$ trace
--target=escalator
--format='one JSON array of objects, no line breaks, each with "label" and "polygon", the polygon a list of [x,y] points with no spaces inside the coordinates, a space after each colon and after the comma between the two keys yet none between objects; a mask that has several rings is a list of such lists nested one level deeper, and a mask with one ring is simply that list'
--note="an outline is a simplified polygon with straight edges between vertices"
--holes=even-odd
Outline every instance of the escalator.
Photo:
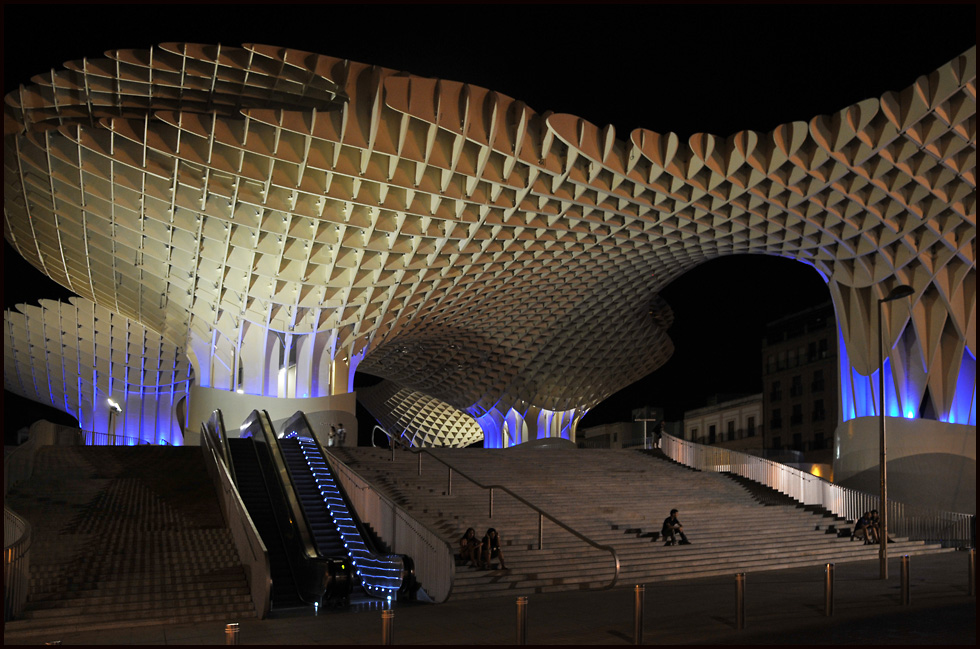
[{"label": "escalator", "polygon": [[226,439],[225,456],[242,500],[268,552],[272,582],[272,608],[277,609],[301,607],[331,601],[349,602],[351,596],[364,595],[377,598],[394,598],[400,589],[413,595],[417,589],[410,558],[377,551],[363,531],[347,498],[332,476],[328,463],[303,414],[299,412],[281,427],[290,434],[281,439],[273,429],[267,413],[254,411],[241,428],[241,439]]},{"label": "escalator", "polygon": [[302,598],[293,575],[293,571],[268,489],[264,476],[273,474],[266,456],[265,468],[253,438],[227,440],[240,496],[269,553],[272,582],[272,608],[277,609],[302,607],[309,605]]},{"label": "escalator", "polygon": [[364,593],[372,597],[394,598],[400,590],[412,597],[418,586],[413,583],[414,573],[410,557],[382,552],[372,544],[371,537],[362,526],[354,513],[354,509],[330,470],[329,464],[303,413],[298,412],[281,426],[284,436],[277,441],[297,499],[301,505],[314,545],[323,556],[343,556],[347,558]]}]

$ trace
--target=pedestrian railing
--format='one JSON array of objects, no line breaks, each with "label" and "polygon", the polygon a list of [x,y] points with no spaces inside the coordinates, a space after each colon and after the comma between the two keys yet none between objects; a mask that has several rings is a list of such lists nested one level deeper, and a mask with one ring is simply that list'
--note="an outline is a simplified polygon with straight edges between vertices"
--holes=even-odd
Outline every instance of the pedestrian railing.
[{"label": "pedestrian railing", "polygon": [[392,452],[392,462],[395,457],[395,446],[399,445],[416,456],[418,463],[418,474],[422,475],[422,456],[427,456],[446,467],[447,471],[447,494],[452,495],[453,476],[458,475],[478,488],[487,492],[489,517],[493,517],[495,492],[503,492],[535,513],[537,517],[538,529],[538,550],[544,549],[544,521],[547,520],[583,542],[600,551],[609,554],[612,561],[612,579],[604,588],[613,588],[619,580],[621,569],[621,561],[615,549],[610,546],[596,542],[517,494],[505,486],[497,484],[485,485],[455,467],[426,448],[412,448],[390,434],[382,428],[376,426],[375,430],[379,429],[389,438]]},{"label": "pedestrian railing", "polygon": [[[801,470],[769,460],[729,449],[702,445],[664,434],[661,441],[661,449],[667,457],[681,464],[702,471],[733,473],[772,488],[806,505],[820,506],[837,516],[854,522],[865,512],[880,509],[880,497],[837,485]],[[912,539],[941,543],[945,546],[974,545],[974,519],[971,515],[930,509],[888,500],[888,526],[891,533]]]}]

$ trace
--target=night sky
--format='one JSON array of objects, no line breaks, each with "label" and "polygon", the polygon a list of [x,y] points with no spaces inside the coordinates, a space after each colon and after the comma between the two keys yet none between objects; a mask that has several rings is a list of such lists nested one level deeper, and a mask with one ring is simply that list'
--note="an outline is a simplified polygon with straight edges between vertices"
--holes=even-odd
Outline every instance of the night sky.
[{"label": "night sky", "polygon": [[[678,134],[683,139],[698,131],[724,136],[746,128],[766,133],[781,124],[837,111],[861,100],[903,88],[976,44],[976,7],[973,3],[955,5],[705,6],[475,5],[393,6],[235,5],[4,5],[4,94],[67,60],[101,57],[106,49],[143,48],[169,40],[234,45],[249,42],[279,45],[482,86],[525,101],[533,110],[573,113],[598,125],[613,124],[621,140],[637,127]],[[670,335],[677,351],[663,368],[596,407],[583,421],[582,426],[628,419],[631,408],[647,405],[666,407],[667,419],[677,419],[712,395],[761,391],[760,343],[765,322],[830,299],[820,276],[805,264],[767,257],[745,256],[715,260],[687,273],[661,293],[676,314]],[[70,293],[31,269],[4,243],[4,306],[44,298],[66,299]],[[8,433],[36,419],[41,410],[5,391],[5,423]]]}]

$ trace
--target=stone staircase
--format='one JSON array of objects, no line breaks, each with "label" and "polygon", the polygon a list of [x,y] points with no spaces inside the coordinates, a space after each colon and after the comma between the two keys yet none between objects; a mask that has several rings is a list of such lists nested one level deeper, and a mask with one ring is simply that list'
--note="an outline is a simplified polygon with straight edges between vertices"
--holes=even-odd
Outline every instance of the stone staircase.
[{"label": "stone staircase", "polygon": [[30,594],[22,619],[5,623],[5,636],[49,631],[53,641],[61,631],[220,620],[227,621],[256,617],[245,576],[229,531],[225,526],[199,447],[134,447],[45,447],[38,451],[33,477],[10,491],[6,503],[31,523],[33,532]]},{"label": "stone staircase", "polygon": [[[635,451],[605,450],[529,450],[437,449],[436,455],[481,483],[506,485],[514,492],[599,544],[613,547],[620,558],[621,569],[618,586],[843,562],[877,557],[877,549],[827,533],[829,525],[842,525],[840,520],[790,504],[761,505],[746,488],[721,474],[699,472]],[[451,495],[447,495],[448,468],[425,456],[419,476],[417,455],[397,451],[393,463],[389,451],[367,448],[341,449],[337,456],[455,546],[466,527],[474,527],[481,537],[488,526],[500,531],[508,570],[479,571],[457,566],[452,597],[467,598],[597,588],[609,584],[615,571],[611,553],[594,548],[545,519],[543,550],[537,549],[539,516],[503,492],[495,491],[493,517],[489,517],[489,494],[454,474]],[[670,509],[675,507],[693,545],[668,547],[654,539]],[[892,556],[944,551],[939,547],[898,538],[890,547]]]}]

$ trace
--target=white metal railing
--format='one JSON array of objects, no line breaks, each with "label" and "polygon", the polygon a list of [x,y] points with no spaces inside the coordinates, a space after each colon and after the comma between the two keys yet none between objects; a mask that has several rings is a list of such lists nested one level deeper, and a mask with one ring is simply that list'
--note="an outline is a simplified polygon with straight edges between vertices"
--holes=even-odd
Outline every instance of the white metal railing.
[{"label": "white metal railing", "polygon": [[353,507],[361,521],[370,525],[381,539],[388,543],[394,552],[411,557],[414,563],[416,576],[427,595],[435,602],[441,603],[447,600],[451,593],[455,570],[454,552],[451,546],[436,533],[417,520],[402,508],[381,494],[366,480],[345,464],[328,449],[323,449],[330,462],[330,466],[337,480],[343,487]]},{"label": "white metal railing", "polygon": [[[664,434],[661,441],[661,449],[668,458],[700,471],[728,472],[753,480],[778,491],[806,505],[816,505],[824,508],[833,514],[854,522],[865,512],[879,509],[880,497],[833,484],[824,479],[794,468],[770,460],[723,448],[698,444]],[[888,500],[889,531],[909,538],[942,543],[948,546],[974,544],[973,517],[967,514],[948,512],[909,505]]]},{"label": "white metal railing", "polygon": [[4,560],[5,620],[15,619],[23,610],[28,595],[29,581],[30,552],[32,542],[31,526],[27,521],[5,506],[4,511]]},{"label": "white metal railing", "polygon": [[226,522],[231,532],[241,561],[246,568],[246,575],[257,616],[262,619],[268,616],[271,606],[271,593],[272,583],[270,561],[267,549],[243,503],[226,464],[227,452],[227,437],[220,411],[215,411],[207,422],[202,423],[201,444],[208,470],[215,484],[220,505]]}]

